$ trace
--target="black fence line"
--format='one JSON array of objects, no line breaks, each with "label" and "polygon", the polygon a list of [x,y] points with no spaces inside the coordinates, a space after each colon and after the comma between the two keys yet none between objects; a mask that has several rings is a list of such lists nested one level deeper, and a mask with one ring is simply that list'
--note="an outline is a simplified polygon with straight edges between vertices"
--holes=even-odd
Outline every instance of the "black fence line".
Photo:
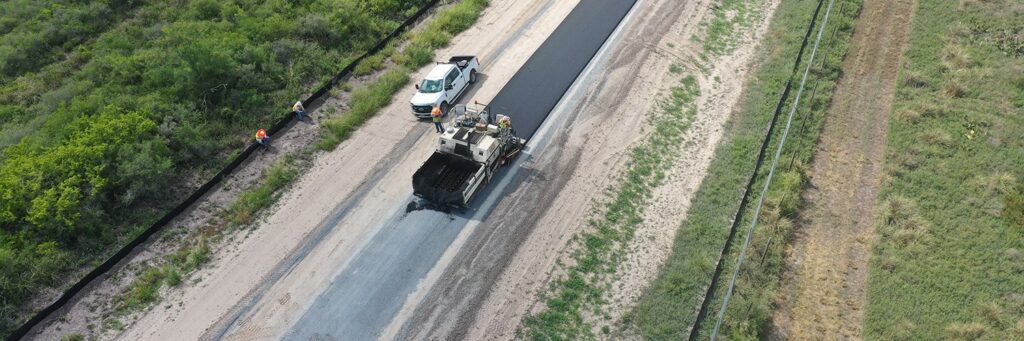
[{"label": "black fence line", "polygon": [[806,48],[825,0],[819,0],[804,37],[800,48],[795,60],[792,73],[785,85],[781,96],[774,111],[764,139],[763,140],[752,172],[746,185],[738,208],[732,222],[729,232],[705,295],[687,340],[697,341],[701,327],[708,313],[710,305],[714,297],[714,293],[724,269],[725,260],[728,255],[739,225],[743,219],[743,215],[750,198],[751,189],[754,185],[761,167],[778,119],[791,91],[793,80],[799,69]]},{"label": "black fence line", "polygon": [[[91,283],[109,271],[157,232],[161,230],[168,223],[191,206],[226,178],[254,152],[260,146],[254,141],[214,176],[183,201],[100,265],[93,269],[61,295],[58,299],[38,312],[31,318],[5,338],[10,341],[18,340],[24,337],[36,326],[44,320],[51,314],[62,308]],[[363,54],[353,60],[338,73],[325,83],[315,92],[302,102],[304,106],[308,106],[325,95],[345,77],[347,77],[362,60],[380,51],[395,38],[404,32],[432,8],[437,5],[440,0],[429,0],[426,4],[394,30]],[[294,114],[289,111],[268,130],[268,134],[272,135],[285,129],[294,120]]]}]

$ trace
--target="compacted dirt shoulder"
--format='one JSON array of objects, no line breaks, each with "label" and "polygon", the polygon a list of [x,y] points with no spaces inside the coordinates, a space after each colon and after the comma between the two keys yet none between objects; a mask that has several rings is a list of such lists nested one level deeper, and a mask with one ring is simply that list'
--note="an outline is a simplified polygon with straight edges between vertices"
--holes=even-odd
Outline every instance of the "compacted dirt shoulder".
[{"label": "compacted dirt shoulder", "polygon": [[875,209],[885,151],[886,130],[902,54],[907,38],[914,6],[914,0],[867,0],[856,25],[850,50],[843,65],[843,74],[826,117],[821,140],[814,155],[809,186],[804,198],[806,205],[789,256],[790,270],[783,276],[783,290],[774,318],[773,339],[854,339],[862,337],[868,262],[874,237]]}]

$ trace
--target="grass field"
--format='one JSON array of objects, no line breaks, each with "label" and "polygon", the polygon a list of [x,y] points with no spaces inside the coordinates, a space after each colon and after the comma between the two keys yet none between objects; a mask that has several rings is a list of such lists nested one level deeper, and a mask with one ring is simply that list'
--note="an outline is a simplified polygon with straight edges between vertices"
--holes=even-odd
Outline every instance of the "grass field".
[{"label": "grass field", "polygon": [[[764,42],[758,68],[745,88],[738,111],[730,118],[725,139],[718,147],[710,168],[676,237],[672,254],[637,306],[626,319],[646,339],[685,339],[696,318],[696,313],[709,283],[739,204],[743,189],[753,169],[758,150],[787,79],[794,73],[793,64],[817,3],[810,1],[797,2],[783,1],[776,10]],[[802,165],[807,159],[820,128],[822,110],[826,107],[839,72],[839,66],[861,1],[837,1],[807,87],[817,86],[817,92],[807,90],[784,151],[779,172],[768,195],[760,229],[753,238],[750,255],[755,254],[757,259],[746,263],[730,307],[724,327],[724,334],[738,339],[755,339],[761,336],[770,316],[772,300],[783,265],[783,248],[793,225],[787,221],[797,208],[797,195],[804,178]],[[714,315],[720,303],[715,300],[704,330],[714,325]],[[739,247],[734,247],[725,267],[725,274],[729,273]],[[769,145],[773,148],[782,129],[777,129]],[[766,166],[758,177],[762,180],[767,171]],[[759,181],[752,187],[759,190],[763,184]],[[743,233],[738,233],[735,243],[739,243]],[[721,298],[723,291],[718,291],[715,299]],[[794,167],[788,166],[795,155]],[[766,261],[760,262],[763,253]],[[757,199],[755,192],[751,202]]]},{"label": "grass field", "polygon": [[878,227],[879,240],[871,260],[865,333],[867,339],[959,339],[1024,340],[1024,228],[1021,187],[1024,182],[1024,26],[1024,4],[1018,1],[957,1],[919,0],[889,127],[885,170]]}]

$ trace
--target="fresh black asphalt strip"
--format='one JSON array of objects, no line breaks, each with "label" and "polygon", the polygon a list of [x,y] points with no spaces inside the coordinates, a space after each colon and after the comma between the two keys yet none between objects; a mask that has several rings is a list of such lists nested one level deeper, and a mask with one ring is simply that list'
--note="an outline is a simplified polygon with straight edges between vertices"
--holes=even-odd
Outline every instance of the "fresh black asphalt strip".
[{"label": "fresh black asphalt strip", "polygon": [[637,0],[582,0],[499,92],[491,102],[491,110],[498,114],[509,116],[518,135],[528,140],[535,133],[552,110],[632,7]]}]

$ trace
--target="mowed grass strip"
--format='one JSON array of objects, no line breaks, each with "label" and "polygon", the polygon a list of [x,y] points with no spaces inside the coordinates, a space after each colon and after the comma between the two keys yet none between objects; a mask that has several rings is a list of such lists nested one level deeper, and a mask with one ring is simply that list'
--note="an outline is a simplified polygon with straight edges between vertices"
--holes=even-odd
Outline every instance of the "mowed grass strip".
[{"label": "mowed grass strip", "polygon": [[[709,284],[756,159],[761,144],[786,82],[793,74],[793,64],[818,2],[814,1],[794,2],[785,0],[777,8],[764,40],[758,68],[746,85],[739,107],[727,124],[727,134],[716,150],[716,155],[676,237],[671,255],[656,278],[624,321],[645,339],[686,339],[696,319],[697,311]],[[741,339],[760,337],[770,315],[772,299],[784,261],[782,248],[791,231],[791,223],[785,219],[796,211],[798,192],[804,180],[803,162],[809,158],[812,146],[820,132],[821,114],[827,105],[839,73],[839,67],[861,0],[840,0],[836,3],[807,87],[818,86],[812,102],[812,89],[806,91],[781,159],[779,173],[768,195],[762,217],[769,217],[768,228],[761,228],[752,240],[750,255],[756,254],[757,260],[746,263],[758,269],[745,269],[732,303],[723,328],[725,335]],[[723,292],[717,292],[702,336],[711,328]],[[769,143],[773,150],[786,117],[780,117],[779,127]],[[739,247],[734,247],[725,267],[725,274],[729,273]],[[763,264],[759,261],[770,237],[773,241]],[[813,39],[813,35],[803,59],[806,64]],[[763,180],[768,171],[764,166],[758,176]],[[797,158],[792,169],[788,164],[795,154]],[[753,193],[749,200],[756,203],[758,193]],[[752,188],[759,189],[764,185],[760,180]],[[737,234],[735,243],[741,242],[742,232]],[[806,126],[801,127],[803,120],[808,120]],[[818,18],[824,15],[824,7]]]},{"label": "mowed grass strip", "polygon": [[[617,184],[607,190],[608,196],[603,204],[595,204],[587,231],[574,236],[573,241],[577,247],[563,275],[553,281],[548,291],[543,296],[544,310],[526,317],[519,335],[536,340],[569,340],[594,337],[591,326],[584,320],[584,314],[590,311],[599,312],[598,307],[604,302],[608,276],[614,273],[623,258],[624,246],[633,239],[636,227],[643,222],[643,213],[652,191],[662,183],[666,172],[671,166],[684,142],[683,136],[692,124],[697,111],[693,102],[701,91],[694,76],[686,76],[675,86],[651,116],[654,129],[641,144],[631,149],[625,171],[618,177]],[[610,329],[603,329],[603,333],[610,333]]]},{"label": "mowed grass strip", "polygon": [[889,126],[885,169],[877,229],[879,235],[870,266],[865,333],[866,339],[911,340],[960,339],[1024,340],[1024,220],[1023,189],[1024,177],[1024,51],[1024,4],[1018,1],[958,1],[918,0]]}]

